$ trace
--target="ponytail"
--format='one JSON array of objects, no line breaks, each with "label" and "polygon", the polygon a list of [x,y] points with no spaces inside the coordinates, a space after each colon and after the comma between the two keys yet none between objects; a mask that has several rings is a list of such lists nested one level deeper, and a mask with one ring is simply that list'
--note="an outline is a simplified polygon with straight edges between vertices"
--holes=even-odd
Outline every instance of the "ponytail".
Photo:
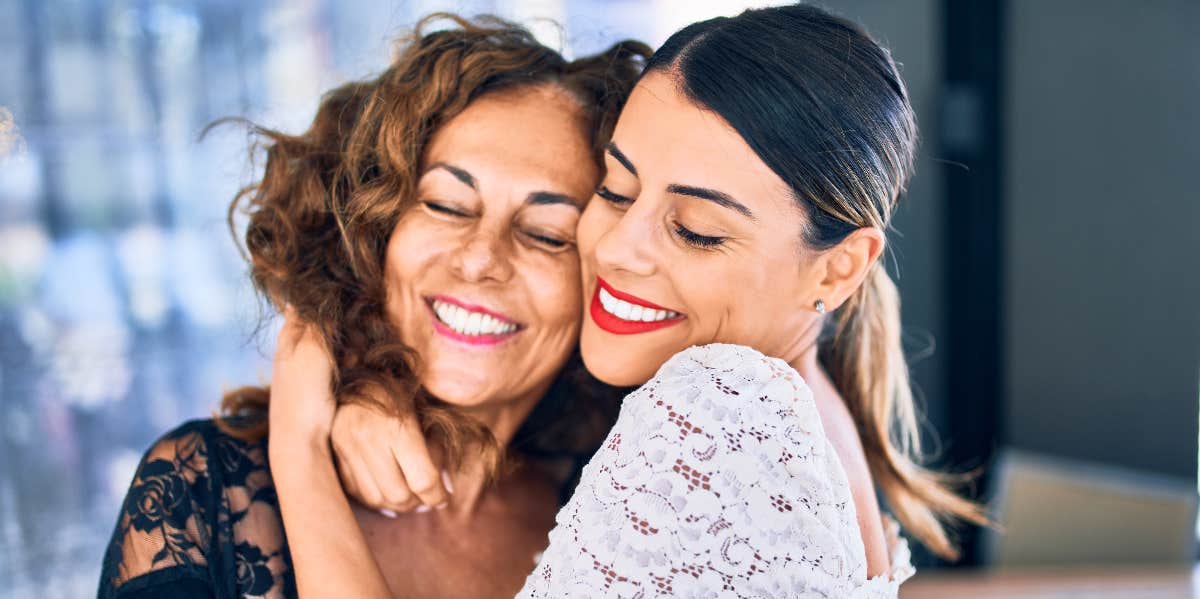
[{"label": "ponytail", "polygon": [[900,305],[897,288],[881,264],[876,263],[859,289],[835,314],[833,338],[821,347],[821,359],[854,418],[874,480],[882,490],[889,506],[904,528],[940,557],[956,560],[959,552],[946,527],[946,521],[955,518],[981,525],[989,523],[979,504],[955,494],[952,487],[963,479],[922,468],[916,461],[921,452],[917,417],[906,362],[901,343]]}]

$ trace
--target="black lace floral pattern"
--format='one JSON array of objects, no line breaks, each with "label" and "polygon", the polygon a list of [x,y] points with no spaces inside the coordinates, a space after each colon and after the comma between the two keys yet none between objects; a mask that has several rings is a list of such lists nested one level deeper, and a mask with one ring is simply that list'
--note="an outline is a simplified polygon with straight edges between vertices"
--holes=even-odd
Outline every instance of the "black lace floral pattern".
[{"label": "black lace floral pattern", "polygon": [[245,595],[262,595],[274,585],[274,576],[267,565],[268,557],[256,546],[246,543],[238,543],[235,547],[236,568],[235,569],[237,582],[240,588],[245,589]]},{"label": "black lace floral pattern", "polygon": [[187,524],[183,521],[190,513],[185,507],[187,496],[186,484],[171,462],[164,460],[156,460],[145,465],[142,471],[142,481],[131,490],[125,509],[130,518],[130,523],[137,531],[148,532],[167,526],[183,529]]},{"label": "black lace floral pattern", "polygon": [[[197,420],[186,423],[163,436],[146,452],[127,494],[103,562],[98,594],[99,599],[120,599],[213,597],[223,599],[266,597],[297,597],[292,565],[269,467],[266,442],[248,443],[221,432],[211,420]],[[569,496],[590,453],[527,452],[535,460],[567,460],[572,463],[560,494],[564,502]]]},{"label": "black lace floral pattern", "polygon": [[221,432],[210,419],[189,422],[164,436],[147,451],[127,495],[104,560],[98,596],[102,598],[165,596],[179,597],[198,596],[226,598],[247,597],[296,597],[296,589],[276,495],[270,476],[265,442],[248,443]]}]

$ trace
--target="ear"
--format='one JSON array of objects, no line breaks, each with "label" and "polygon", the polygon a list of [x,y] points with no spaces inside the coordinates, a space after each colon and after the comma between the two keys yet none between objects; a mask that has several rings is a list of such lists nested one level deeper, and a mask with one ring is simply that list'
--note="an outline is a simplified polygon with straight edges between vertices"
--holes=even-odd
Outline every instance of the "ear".
[{"label": "ear", "polygon": [[822,253],[819,259],[823,266],[824,275],[819,283],[812,301],[823,300],[828,310],[833,311],[848,299],[858,288],[882,253],[886,243],[884,234],[880,229],[873,227],[862,227],[853,232],[837,245]]}]

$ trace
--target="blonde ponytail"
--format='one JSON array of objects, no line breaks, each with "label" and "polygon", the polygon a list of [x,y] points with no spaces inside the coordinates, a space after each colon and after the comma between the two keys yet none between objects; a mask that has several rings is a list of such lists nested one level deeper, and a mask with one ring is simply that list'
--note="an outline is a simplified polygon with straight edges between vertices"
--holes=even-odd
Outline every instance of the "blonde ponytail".
[{"label": "blonde ponytail", "polygon": [[952,487],[963,479],[931,471],[919,466],[920,446],[918,423],[906,362],[901,343],[900,305],[897,288],[881,264],[876,263],[860,288],[835,314],[834,337],[821,347],[821,359],[854,417],[874,480],[885,496],[891,510],[909,532],[938,555],[947,559],[957,559],[958,549],[947,531],[946,520],[959,519],[982,525],[989,524],[980,505],[956,494]]}]

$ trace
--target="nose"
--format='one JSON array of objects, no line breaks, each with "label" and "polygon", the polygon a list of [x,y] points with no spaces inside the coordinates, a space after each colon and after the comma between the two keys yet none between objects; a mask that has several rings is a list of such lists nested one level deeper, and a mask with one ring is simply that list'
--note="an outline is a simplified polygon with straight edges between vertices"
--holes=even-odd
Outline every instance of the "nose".
[{"label": "nose", "polygon": [[481,282],[489,280],[506,283],[512,277],[513,271],[511,249],[495,232],[479,231],[466,242],[454,255],[451,262],[454,270],[466,282]]},{"label": "nose", "polygon": [[639,276],[649,276],[654,274],[656,269],[652,248],[654,236],[660,227],[648,202],[635,202],[616,222],[612,228],[602,234],[595,247],[595,258],[598,266],[602,271],[613,272],[622,272]]}]

